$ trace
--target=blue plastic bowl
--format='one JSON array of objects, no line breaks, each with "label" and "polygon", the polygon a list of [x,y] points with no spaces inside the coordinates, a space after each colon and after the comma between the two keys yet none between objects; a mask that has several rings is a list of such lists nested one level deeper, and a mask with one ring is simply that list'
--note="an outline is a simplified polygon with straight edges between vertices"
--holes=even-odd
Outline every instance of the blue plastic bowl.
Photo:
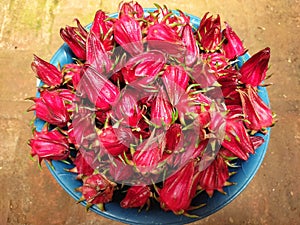
[{"label": "blue plastic bowl", "polygon": [[[223,189],[228,194],[224,195],[216,191],[211,199],[203,192],[194,199],[193,204],[197,205],[201,203],[206,203],[207,205],[199,209],[190,212],[191,214],[198,215],[198,218],[191,218],[184,216],[179,216],[175,215],[171,212],[166,212],[161,209],[158,204],[152,204],[149,211],[142,210],[140,213],[137,209],[125,209],[121,208],[118,201],[105,204],[106,211],[102,212],[98,208],[94,206],[89,209],[94,212],[107,218],[129,224],[168,224],[177,225],[190,223],[208,216],[221,209],[237,197],[246,187],[253,178],[260,166],[262,162],[267,149],[270,137],[270,128],[268,128],[268,132],[266,135],[256,134],[262,136],[265,141],[247,161],[238,161],[239,167],[234,170],[238,173],[230,177],[230,181],[237,184]],[[47,166],[54,177],[64,190],[76,200],[78,200],[82,195],[74,190],[74,189],[82,185],[82,183],[75,179],[76,175],[66,171],[63,169],[75,167],[72,165],[68,165],[62,162],[56,161],[52,161],[55,170],[50,168],[49,163]],[[58,63],[62,66],[68,63],[72,63],[74,55],[70,49],[66,44],[63,44],[53,56],[50,62],[57,67]],[[266,88],[263,87],[259,87],[259,95],[265,103],[269,105],[269,100]],[[196,27],[200,24],[200,20],[197,16],[189,15],[191,19],[191,23]],[[42,120],[36,119],[35,124],[37,130],[41,130],[44,124]],[[239,58],[238,66],[240,66],[250,57],[246,54]],[[113,17],[118,17],[117,13],[110,15]],[[155,9],[145,9],[145,11],[152,11]],[[86,206],[86,202],[81,202],[82,205]],[[88,28],[92,25],[90,24]]]}]

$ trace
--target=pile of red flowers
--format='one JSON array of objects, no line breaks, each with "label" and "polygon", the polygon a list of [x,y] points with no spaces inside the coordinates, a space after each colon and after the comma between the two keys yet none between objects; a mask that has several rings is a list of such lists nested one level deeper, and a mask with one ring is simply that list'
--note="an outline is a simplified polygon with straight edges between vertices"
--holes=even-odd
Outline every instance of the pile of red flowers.
[{"label": "pile of red flowers", "polygon": [[77,27],[66,26],[60,30],[61,36],[75,55],[72,63],[56,67],[34,55],[32,68],[42,83],[38,89],[39,97],[32,98],[34,104],[29,110],[35,110],[35,116],[45,122],[44,128],[40,131],[35,130],[33,137],[29,142],[32,156],[37,156],[39,161],[63,160],[72,162],[75,167],[69,171],[78,174],[77,178],[84,183],[77,189],[82,192],[82,200],[86,200],[89,207],[94,204],[104,211],[103,204],[112,201],[115,192],[126,192],[124,199],[119,203],[123,208],[149,206],[151,201],[158,201],[162,209],[172,211],[176,214],[185,214],[192,209],[191,201],[199,191],[206,191],[211,198],[215,190],[223,193],[223,187],[230,184],[228,180],[231,174],[228,168],[238,160],[246,160],[265,140],[259,136],[254,136],[256,132],[265,133],[267,128],[274,123],[274,116],[269,108],[258,95],[258,88],[266,77],[270,55],[270,49],[266,48],[256,53],[239,68],[237,61],[246,51],[241,40],[228,24],[222,30],[219,16],[213,17],[206,13],[195,27],[191,24],[190,17],[179,10],[174,13],[165,6],[146,13],[140,5],[134,1],[120,4],[118,18],[112,18],[101,10],[97,11],[94,20],[89,29],[83,27],[77,19]]}]

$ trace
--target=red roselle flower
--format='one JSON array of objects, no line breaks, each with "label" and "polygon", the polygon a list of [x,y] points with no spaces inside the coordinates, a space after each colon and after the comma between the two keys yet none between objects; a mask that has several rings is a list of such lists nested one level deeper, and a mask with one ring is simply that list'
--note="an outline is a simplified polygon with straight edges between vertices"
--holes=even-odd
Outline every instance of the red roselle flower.
[{"label": "red roselle flower", "polygon": [[227,108],[227,112],[226,117],[230,119],[236,118],[237,119],[243,119],[243,115],[242,108],[241,104],[236,104],[238,105],[227,105],[226,108]]},{"label": "red roselle flower", "polygon": [[222,75],[218,77],[217,81],[221,86],[221,88],[224,98],[227,108],[230,105],[241,105],[241,102],[239,94],[237,91],[239,83],[238,78],[239,80],[240,74],[237,70],[230,68],[226,69],[225,69],[219,72]]},{"label": "red roselle flower", "polygon": [[154,172],[162,158],[162,152],[160,147],[158,143],[154,141],[155,142],[151,143],[152,141],[153,140],[149,139],[148,140],[139,145],[137,149],[134,153],[132,159],[135,166],[138,171],[143,174],[148,173]]},{"label": "red roselle flower", "polygon": [[53,92],[59,93],[58,94],[62,99],[71,117],[72,114],[75,110],[75,101],[76,97],[74,92],[68,89],[57,89],[51,92]]},{"label": "red roselle flower", "polygon": [[82,74],[82,78],[80,83],[80,87],[78,88],[77,92],[83,95],[86,95],[93,104],[99,109],[105,111],[111,108],[111,107],[117,100],[119,96],[119,90],[117,86],[116,86],[112,83],[107,78],[100,74],[92,67],[88,65],[84,65],[86,66],[83,66]]},{"label": "red roselle flower", "polygon": [[[212,105],[212,100],[201,93],[196,93],[198,94],[193,94],[190,96],[184,95],[182,99],[181,98],[182,102],[179,103],[177,107],[180,121],[185,121],[185,117],[186,117],[192,120],[194,125],[198,130],[194,130],[195,134],[197,133],[199,137],[200,138],[204,137],[206,133],[205,128],[209,128],[208,127],[212,120],[213,113],[210,109],[211,103]],[[190,99],[191,97],[193,100],[192,102]]]},{"label": "red roselle flower", "polygon": [[[149,15],[143,17],[147,22],[148,23],[144,23],[143,32],[148,33],[148,28],[154,24],[165,23],[167,23],[167,15],[171,12],[167,7],[165,4],[162,8],[160,5],[157,5],[157,10],[156,10],[153,12],[149,12]],[[162,20],[165,19],[164,21]]]},{"label": "red roselle flower", "polygon": [[197,183],[197,179],[198,175],[195,172],[195,168],[194,161],[190,160],[183,168],[179,170],[171,176],[166,179],[161,190],[159,190],[159,197],[161,208],[165,210],[170,210],[177,214],[184,214],[189,208],[192,200],[196,192]]},{"label": "red roselle flower", "polygon": [[93,174],[95,167],[96,169],[95,163],[96,155],[94,151],[87,151],[81,148],[77,153],[75,160],[74,159],[73,164],[76,166],[68,171],[79,174],[80,176],[84,175],[85,176],[89,176]]},{"label": "red roselle flower", "polygon": [[179,119],[183,125],[184,123],[185,125],[185,118],[190,119],[194,121],[195,126],[200,126],[201,130],[202,128],[206,128],[208,124],[211,120],[210,115],[211,117],[210,106],[212,102],[211,98],[210,98],[205,95],[201,93],[187,93],[182,96],[182,97],[176,107],[177,110],[179,115]]},{"label": "red roselle flower", "polygon": [[264,138],[260,136],[250,136],[250,139],[252,143],[255,150],[259,147],[264,143]]},{"label": "red roselle flower", "polygon": [[165,4],[162,8],[160,5],[158,5],[156,6],[157,10],[153,11],[156,13],[154,14],[150,14],[150,17],[156,17],[152,19],[148,19],[152,22],[158,23],[163,22],[163,19],[167,17],[166,16],[171,12],[171,9],[170,11],[166,5]]},{"label": "red roselle flower", "polygon": [[214,19],[213,16],[208,17],[209,13],[208,11],[203,17],[201,20],[198,30],[198,32],[200,36],[201,37],[205,36],[206,33],[215,25],[220,26],[220,19],[219,15],[216,16],[218,17]]},{"label": "red roselle flower", "polygon": [[[195,95],[189,93],[185,93],[185,94],[181,96],[177,105],[175,106],[177,110],[180,122],[185,125],[185,119],[189,118],[190,114],[192,114],[197,115],[200,110],[200,107],[197,102],[197,105],[192,104],[194,103],[193,98],[194,100]],[[192,119],[194,120],[196,116],[192,116],[194,117]],[[203,104],[202,101],[201,104]],[[201,93],[200,95],[202,95]]]},{"label": "red roselle flower", "polygon": [[33,156],[37,155],[39,163],[40,164],[43,159],[48,160],[64,160],[68,158],[70,151],[69,153],[69,148],[68,141],[65,135],[64,135],[57,130],[56,129],[50,131],[44,130],[40,132],[34,131],[34,136],[31,140],[30,138],[29,144],[31,148],[31,156]]},{"label": "red roselle flower", "polygon": [[104,211],[103,203],[106,203],[111,201],[113,196],[114,186],[115,188],[116,184],[108,180],[104,175],[98,174],[94,174],[84,179],[83,186],[79,188],[79,191],[81,191],[83,196],[82,200],[86,200],[87,202],[87,208],[88,208],[93,204],[97,204],[97,205],[100,209],[100,210]]},{"label": "red roselle flower", "polygon": [[165,140],[166,141],[165,150],[167,153],[171,153],[175,151],[180,151],[183,143],[183,136],[181,124],[175,123],[176,124],[172,124],[168,130],[167,129]]},{"label": "red roselle flower", "polygon": [[88,36],[86,46],[86,63],[91,65],[92,66],[101,74],[106,74],[110,72],[112,65],[112,63],[107,52],[106,51],[103,44],[99,38],[93,33],[91,31]]},{"label": "red roselle flower", "polygon": [[143,52],[142,34],[141,29],[141,28],[138,23],[135,19],[127,15],[126,15],[124,16],[123,16],[115,22],[114,27],[114,37],[117,43],[121,45],[123,49],[133,56],[137,55]]},{"label": "red roselle flower", "polygon": [[185,26],[190,24],[190,17],[184,14],[181,10],[177,9],[176,11],[180,14],[178,16],[176,15],[172,16],[168,16],[164,18],[163,18],[161,23],[164,23],[168,25],[178,34],[182,37],[183,35],[183,31]]},{"label": "red roselle flower", "polygon": [[226,118],[225,138],[224,139],[222,143],[223,148],[224,147],[233,153],[233,154],[241,159],[246,160],[248,159],[249,153],[254,153],[254,149],[248,133],[241,119],[236,119]]},{"label": "red roselle flower", "polygon": [[224,160],[228,160],[228,161],[237,159],[236,154],[235,156],[232,152],[225,148],[221,147],[218,153],[220,156],[224,158]]},{"label": "red roselle flower", "polygon": [[137,93],[135,89],[127,88],[122,90],[119,100],[115,105],[115,106],[112,111],[113,111],[113,118],[114,116],[116,120],[122,121],[121,122],[132,127],[136,127],[140,120],[141,120],[145,110],[141,109],[140,105],[138,103],[139,97],[139,93]]},{"label": "red roselle flower", "polygon": [[201,88],[206,88],[210,86],[213,86],[217,80],[217,76],[215,74],[210,68],[208,64],[199,62],[201,63],[199,63],[195,64],[191,73],[196,83],[200,84]]},{"label": "red roselle flower", "polygon": [[128,189],[125,197],[120,203],[121,207],[124,208],[129,208],[140,207],[142,208],[146,203],[150,204],[149,199],[151,195],[151,193],[150,188],[146,185],[141,185],[139,186],[133,186]]},{"label": "red roselle flower", "polygon": [[134,1],[129,1],[131,2],[121,2],[119,6],[119,18],[123,17],[123,16],[127,15],[134,18],[138,19],[139,18],[143,18],[144,16],[144,11],[142,7],[139,3]]},{"label": "red roselle flower", "polygon": [[[224,100],[225,100],[225,104],[228,105],[234,105],[241,104],[241,102],[239,94],[236,89],[224,88],[227,89],[229,91]],[[222,91],[224,90],[222,87]],[[225,98],[225,93],[224,96]]]},{"label": "red roselle flower", "polygon": [[245,49],[241,40],[228,24],[228,23],[225,22],[226,27],[222,32],[226,40],[223,44],[223,48],[226,58],[231,59],[233,59],[244,54],[245,53]]},{"label": "red roselle flower", "polygon": [[113,110],[108,110],[106,111],[102,110],[98,110],[94,113],[96,114],[96,118],[100,123],[105,124],[108,120],[109,122],[111,117],[112,111]]},{"label": "red roselle flower", "polygon": [[181,57],[185,50],[184,45],[184,44],[178,34],[171,28],[165,24],[163,23],[159,23],[161,24],[155,24],[149,27],[148,33],[146,38],[149,46],[151,49],[155,49],[160,50],[169,54],[176,57]]},{"label": "red roselle flower", "polygon": [[90,109],[82,107],[79,107],[77,113],[75,113],[72,119],[72,123],[68,123],[68,132],[69,142],[75,145],[75,146],[78,150],[81,147],[88,150],[97,150],[99,149],[98,136],[95,129],[95,121],[93,112]]},{"label": "red roselle flower", "polygon": [[172,11],[168,9],[166,5],[162,7],[158,5],[156,5],[157,9],[153,13],[149,13],[150,15],[146,17],[146,20],[149,21],[149,24],[163,24],[167,25],[180,36],[182,35],[182,30],[185,25],[190,23],[190,19],[189,16],[185,15],[182,11],[178,9],[176,11],[180,14],[178,15],[172,14]]},{"label": "red roselle flower", "polygon": [[107,21],[108,17],[102,10],[98,10],[95,15],[92,26],[91,25],[90,33],[94,33],[96,37],[100,39],[100,40],[103,44],[105,50],[107,51],[111,51],[113,48],[113,42],[114,44],[113,35],[113,22],[112,20],[108,20]]},{"label": "red roselle flower", "polygon": [[74,20],[77,24],[77,29],[79,34],[85,39],[86,39],[88,35],[88,31],[81,25],[80,21],[76,18]]},{"label": "red roselle flower", "polygon": [[200,188],[206,191],[211,198],[215,190],[219,191],[223,193],[224,193],[223,188],[226,183],[227,179],[229,178],[229,174],[228,167],[226,163],[222,157],[218,154],[213,162],[204,170],[200,173],[199,184]]},{"label": "red roselle flower", "polygon": [[149,124],[143,119],[141,120],[140,120],[136,127],[135,126],[133,130],[132,128],[132,132],[136,138],[140,138],[144,139],[148,138],[151,134],[151,132]]},{"label": "red roselle flower", "polygon": [[[145,90],[141,90],[140,95],[141,96],[142,96],[140,100],[139,99],[139,103],[140,105],[144,105],[148,108],[150,108],[157,95],[157,92],[152,92],[154,93],[148,92],[148,91],[144,89]],[[155,88],[157,87],[155,84]]]},{"label": "red roselle flower", "polygon": [[52,91],[44,90],[39,98],[34,98],[35,105],[28,109],[28,111],[30,111],[35,110],[36,116],[36,117],[41,119],[51,124],[55,125],[59,127],[65,127],[70,118],[67,109],[66,105],[59,93],[57,92]]},{"label": "red roselle flower", "polygon": [[241,76],[240,80],[242,83],[250,85],[254,87],[260,85],[265,78],[268,67],[268,63],[270,58],[270,48],[268,47],[264,49],[255,54],[247,61],[246,61],[240,69]]},{"label": "red roselle flower", "polygon": [[[205,137],[204,136],[201,132],[203,131],[200,131],[196,130],[197,127],[194,128],[194,129],[187,131],[184,132],[183,135],[185,138],[185,140],[183,140],[185,143],[184,147],[186,148],[186,151],[181,154],[179,154],[181,162],[181,166],[184,163],[188,162],[191,158],[196,159],[197,157],[201,157],[206,149],[210,147],[209,144],[209,139]],[[197,134],[199,135],[194,135]]]},{"label": "red roselle flower", "polygon": [[183,27],[182,36],[182,41],[186,49],[185,56],[185,63],[187,66],[191,66],[198,60],[199,54],[199,49],[196,43],[196,41],[195,37],[193,33],[192,27],[188,24]]},{"label": "red roselle flower", "polygon": [[[125,82],[132,85],[136,84],[145,85],[145,86],[155,79],[158,74],[166,63],[166,59],[164,54],[162,52],[154,50],[150,50],[128,60],[128,61],[122,69],[122,73],[124,77]],[[144,77],[144,80],[140,80],[143,79]]]},{"label": "red roselle flower", "polygon": [[119,85],[123,85],[125,83],[123,75],[121,72],[122,71],[116,71],[118,72],[114,72],[111,76],[110,79],[114,84]]},{"label": "red roselle flower", "polygon": [[93,23],[90,30],[90,33],[94,33],[97,37],[102,39],[104,34],[105,35],[108,32],[109,28],[109,26],[107,26],[107,22],[105,21],[108,17],[104,11],[100,10],[98,10],[95,15],[93,21]]},{"label": "red roselle flower", "polygon": [[31,65],[31,67],[36,74],[37,76],[42,82],[51,87],[52,86],[58,86],[62,83],[62,79],[63,77],[61,72],[53,65],[45,61],[38,57],[39,56],[34,55],[34,60]]},{"label": "red roselle flower", "polygon": [[217,72],[218,72],[221,74],[222,74],[222,70],[224,70],[228,65],[227,59],[225,58],[224,54],[218,53],[219,52],[215,52],[213,53],[206,53],[202,54],[202,58],[205,63],[205,64],[209,65],[209,67],[212,71]]},{"label": "red roselle flower", "polygon": [[77,19],[76,18],[77,26],[78,27],[74,27],[66,26],[65,28],[61,28],[60,33],[62,39],[66,42],[78,59],[85,60],[86,58],[86,48],[85,50],[86,43],[86,39],[88,34],[86,30],[85,30]]},{"label": "red roselle flower", "polygon": [[62,72],[64,76],[64,83],[67,83],[69,88],[76,89],[78,84],[79,84],[81,77],[81,73],[82,65],[78,64],[67,64],[63,66]]},{"label": "red roselle flower", "polygon": [[[177,141],[179,141],[174,152],[176,154],[173,154],[168,157],[168,163],[171,167],[176,168],[180,168],[184,165],[188,163],[191,159],[195,159],[200,156],[202,156],[203,152],[206,148],[208,144],[209,139],[203,139],[202,135],[199,131],[199,127],[194,126],[193,129],[186,130],[181,132],[180,137],[177,137]],[[168,130],[166,135],[167,136],[169,131]],[[173,140],[175,139],[173,136]]]},{"label": "red roselle flower", "polygon": [[131,178],[132,178],[133,174],[133,167],[130,165],[125,164],[121,161],[118,159],[114,158],[113,164],[112,162],[109,167],[109,173],[111,178],[112,176],[112,180],[116,182],[121,182],[119,183],[125,182]]},{"label": "red roselle flower", "polygon": [[128,128],[123,127],[115,128],[111,127],[113,126],[108,126],[108,127],[101,129],[99,134],[99,138],[101,145],[105,148],[105,152],[106,151],[113,156],[117,156],[128,150],[130,143],[134,142],[133,141],[133,138],[131,134],[131,130]]},{"label": "red roselle flower", "polygon": [[221,27],[220,22],[220,18],[218,14],[216,18],[214,20],[212,16],[211,16],[207,18],[208,14],[207,12],[201,20],[198,30],[199,37],[199,41],[201,45],[201,48],[205,50],[206,51],[214,51],[218,49],[222,39]]},{"label": "red roselle flower", "polygon": [[243,112],[247,121],[245,123],[246,127],[251,130],[257,131],[262,130],[267,127],[271,126],[274,122],[272,113],[270,109],[261,99],[254,88],[249,86],[244,90],[239,90],[240,97],[241,97]]},{"label": "red roselle flower", "polygon": [[179,66],[168,65],[163,74],[162,75],[162,79],[167,93],[171,103],[174,106],[178,104],[179,100],[183,94],[184,94],[189,82],[189,77],[187,73],[183,67]]},{"label": "red roselle flower", "polygon": [[151,122],[158,126],[166,126],[168,127],[173,121],[173,109],[172,104],[171,104],[163,87],[159,87],[159,92],[156,98],[152,103],[151,108]]}]

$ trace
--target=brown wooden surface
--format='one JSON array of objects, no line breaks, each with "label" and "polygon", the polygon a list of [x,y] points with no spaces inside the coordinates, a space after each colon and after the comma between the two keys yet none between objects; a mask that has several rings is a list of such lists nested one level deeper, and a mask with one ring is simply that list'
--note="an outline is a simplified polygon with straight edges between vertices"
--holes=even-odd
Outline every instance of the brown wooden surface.
[{"label": "brown wooden surface", "polygon": [[[103,218],[91,212],[86,213],[85,208],[78,204],[57,184],[43,164],[43,171],[38,170],[36,162],[31,162],[28,156],[29,150],[26,142],[32,135],[28,124],[33,115],[24,111],[32,104],[23,99],[35,95],[35,78],[30,66],[34,53],[45,59],[49,60],[58,47],[62,44],[59,34],[59,29],[67,24],[74,24],[73,20],[76,16],[84,24],[90,23],[96,10],[101,8],[108,12],[116,12],[118,1],[112,0],[107,1],[55,0],[1,0],[0,5],[0,156],[0,225],[11,224],[53,225],[68,224],[108,224],[115,225],[120,223]],[[186,12],[196,15],[201,16],[207,11],[220,14],[222,19],[228,21],[243,40],[251,55],[269,45],[271,49],[271,58],[269,74],[273,73],[273,77],[269,80],[275,84],[268,88],[273,110],[278,114],[279,121],[272,131],[270,145],[264,161],[258,173],[243,193],[230,204],[215,214],[193,224],[212,224],[216,225],[233,224],[239,225],[244,224],[299,224],[300,218],[300,163],[300,130],[299,125],[300,107],[300,58],[299,44],[300,26],[300,7],[299,0],[245,0],[207,1],[190,0],[150,1],[145,0],[140,1],[144,7],[151,7],[153,2],[164,3],[171,8],[179,8]]]}]

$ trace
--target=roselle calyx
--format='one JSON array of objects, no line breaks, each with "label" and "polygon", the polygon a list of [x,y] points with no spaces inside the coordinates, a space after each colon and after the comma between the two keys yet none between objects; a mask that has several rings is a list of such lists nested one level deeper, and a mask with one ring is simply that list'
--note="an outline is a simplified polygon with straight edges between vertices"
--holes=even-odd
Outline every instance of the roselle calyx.
[{"label": "roselle calyx", "polygon": [[240,69],[241,77],[240,76],[240,81],[245,84],[250,86],[255,87],[262,84],[262,82],[266,77],[266,73],[268,68],[268,64],[270,57],[270,48],[268,47],[264,49],[263,49],[252,56],[251,57],[251,58],[246,61]]},{"label": "roselle calyx", "polygon": [[51,87],[59,86],[62,82],[63,75],[62,74],[55,66],[47,62],[35,55],[34,54],[34,59],[31,65],[32,70],[36,73],[37,77],[45,84]]},{"label": "roselle calyx", "polygon": [[104,148],[107,153],[112,155],[113,156],[117,156],[128,150],[129,146],[129,143],[133,142],[130,129],[124,127],[114,128],[112,126],[108,126],[106,127],[100,131],[99,138],[101,144]]},{"label": "roselle calyx", "polygon": [[90,30],[90,33],[94,33],[97,38],[103,43],[103,46],[106,51],[110,51],[113,50],[114,45],[113,32],[113,21],[109,20],[108,17],[103,10],[98,10],[95,15],[94,18],[93,23]]},{"label": "roselle calyx", "polygon": [[83,28],[79,21],[79,20],[76,19],[77,25],[77,27],[66,26],[65,28],[61,28],[60,33],[61,38],[66,42],[78,59],[83,60],[87,59],[86,58],[86,45],[87,31]]},{"label": "roselle calyx", "polygon": [[141,208],[146,204],[150,205],[149,199],[151,195],[151,193],[150,188],[146,185],[140,185],[138,186],[133,186],[128,189],[125,197],[120,203],[121,207],[124,208],[136,208],[140,207]]},{"label": "roselle calyx", "polygon": [[38,158],[39,164],[44,160],[50,161],[51,160],[64,160],[68,158],[70,153],[69,148],[68,141],[65,135],[64,135],[59,131],[56,129],[50,131],[44,130],[40,131],[42,132],[34,131],[34,134],[33,138],[29,140],[29,144],[31,148],[31,156],[37,156]]},{"label": "roselle calyx", "polygon": [[118,121],[132,127],[136,127],[140,120],[142,119],[144,112],[138,101],[139,101],[139,94],[135,90],[130,88],[127,88],[122,90],[120,97],[118,101],[113,109],[113,117]]},{"label": "roselle calyx", "polygon": [[166,59],[164,54],[160,51],[156,50],[151,50],[146,52],[142,53],[135,57],[129,59],[128,61],[122,69],[122,73],[124,77],[125,82],[128,84],[135,86],[140,86],[144,85],[145,86],[154,80],[165,64],[166,63]]},{"label": "roselle calyx", "polygon": [[182,41],[184,45],[186,50],[185,55],[185,64],[189,66],[193,65],[198,59],[199,55],[199,49],[196,42],[196,39],[193,32],[192,27],[188,24],[183,27],[182,36]]},{"label": "roselle calyx", "polygon": [[274,120],[272,112],[269,107],[265,104],[259,96],[257,92],[253,87],[249,86],[244,90],[239,90],[239,92],[241,99],[243,111],[246,120],[245,125],[248,129],[252,130],[257,131],[263,130],[264,128],[269,127],[274,123]]},{"label": "roselle calyx", "polygon": [[209,12],[208,14],[207,12],[201,20],[198,30],[197,29],[198,34],[198,38],[202,49],[208,52],[213,52],[217,50],[220,46],[222,38],[221,27],[220,21],[220,17],[218,14],[216,18],[213,18],[213,16],[208,17]]},{"label": "roselle calyx", "polygon": [[149,46],[152,49],[160,50],[169,54],[176,57],[180,57],[184,54],[185,48],[184,50],[184,45],[181,39],[177,33],[164,23],[158,23],[160,24],[155,24],[149,27],[148,33],[146,39]]},{"label": "roselle calyx", "polygon": [[205,190],[210,197],[212,197],[214,191],[218,191],[222,193],[224,193],[223,188],[225,186],[226,182],[229,177],[229,173],[228,168],[224,159],[219,155],[217,155],[216,159],[204,170],[200,173],[199,181],[199,185],[200,189]]},{"label": "roselle calyx", "polygon": [[91,65],[92,66],[96,69],[98,73],[103,74],[107,74],[111,71],[112,65],[112,63],[110,59],[107,51],[106,51],[102,42],[92,31],[88,36],[87,38],[86,47],[86,63]]},{"label": "roselle calyx", "polygon": [[27,110],[30,111],[35,110],[36,116],[36,117],[49,123],[57,126],[62,128],[66,126],[70,118],[70,116],[67,109],[66,104],[63,99],[62,96],[60,96],[58,92],[45,90],[41,92],[40,97],[36,98],[32,98],[36,105],[34,105]]},{"label": "roselle calyx", "polygon": [[162,208],[167,211],[170,210],[177,214],[183,214],[190,208],[191,202],[195,194],[198,180],[198,174],[195,174],[195,163],[192,159],[181,169],[165,180],[164,184],[162,189],[158,190],[160,204]]},{"label": "roselle calyx", "polygon": [[186,89],[188,85],[189,77],[187,73],[184,69],[183,67],[179,66],[168,65],[163,74],[162,75],[162,79],[168,96],[170,100],[170,103],[174,106],[178,104],[179,100],[185,93]]},{"label": "roselle calyx", "polygon": [[233,59],[244,54],[246,50],[245,49],[242,42],[235,32],[232,29],[229,25],[229,24],[225,22],[226,28],[225,28],[222,33],[226,39],[222,46],[225,53],[225,56],[229,59]]},{"label": "roselle calyx", "polygon": [[95,105],[95,107],[100,109],[101,110],[106,110],[110,109],[113,104],[117,101],[120,92],[117,86],[116,86],[104,76],[98,72],[91,66],[87,64],[85,64],[81,72],[82,73],[82,77],[80,82],[80,86],[77,91],[80,95],[85,96],[87,96],[91,102]]},{"label": "roselle calyx", "polygon": [[126,51],[130,54],[130,55],[135,56],[143,52],[142,33],[141,28],[138,23],[135,19],[127,15],[125,15],[120,18],[114,23],[114,37],[117,43]]},{"label": "roselle calyx", "polygon": [[174,111],[172,105],[169,100],[167,95],[162,86],[161,88],[160,86],[158,95],[152,103],[151,108],[151,122],[157,126],[167,126],[167,127],[173,122],[174,118]]},{"label": "roselle calyx", "polygon": [[100,210],[104,211],[104,208],[103,203],[106,203],[111,201],[113,196],[114,186],[115,188],[116,184],[108,180],[104,175],[98,174],[94,174],[89,176],[84,179],[83,186],[79,188],[79,191],[82,192],[83,197],[82,200],[86,200],[87,202],[87,209],[92,205],[96,203]]},{"label": "roselle calyx", "polygon": [[127,15],[136,19],[143,18],[144,14],[144,11],[142,7],[138,2],[134,1],[129,1],[131,2],[121,2],[119,6],[119,16],[120,18],[126,15]]}]

